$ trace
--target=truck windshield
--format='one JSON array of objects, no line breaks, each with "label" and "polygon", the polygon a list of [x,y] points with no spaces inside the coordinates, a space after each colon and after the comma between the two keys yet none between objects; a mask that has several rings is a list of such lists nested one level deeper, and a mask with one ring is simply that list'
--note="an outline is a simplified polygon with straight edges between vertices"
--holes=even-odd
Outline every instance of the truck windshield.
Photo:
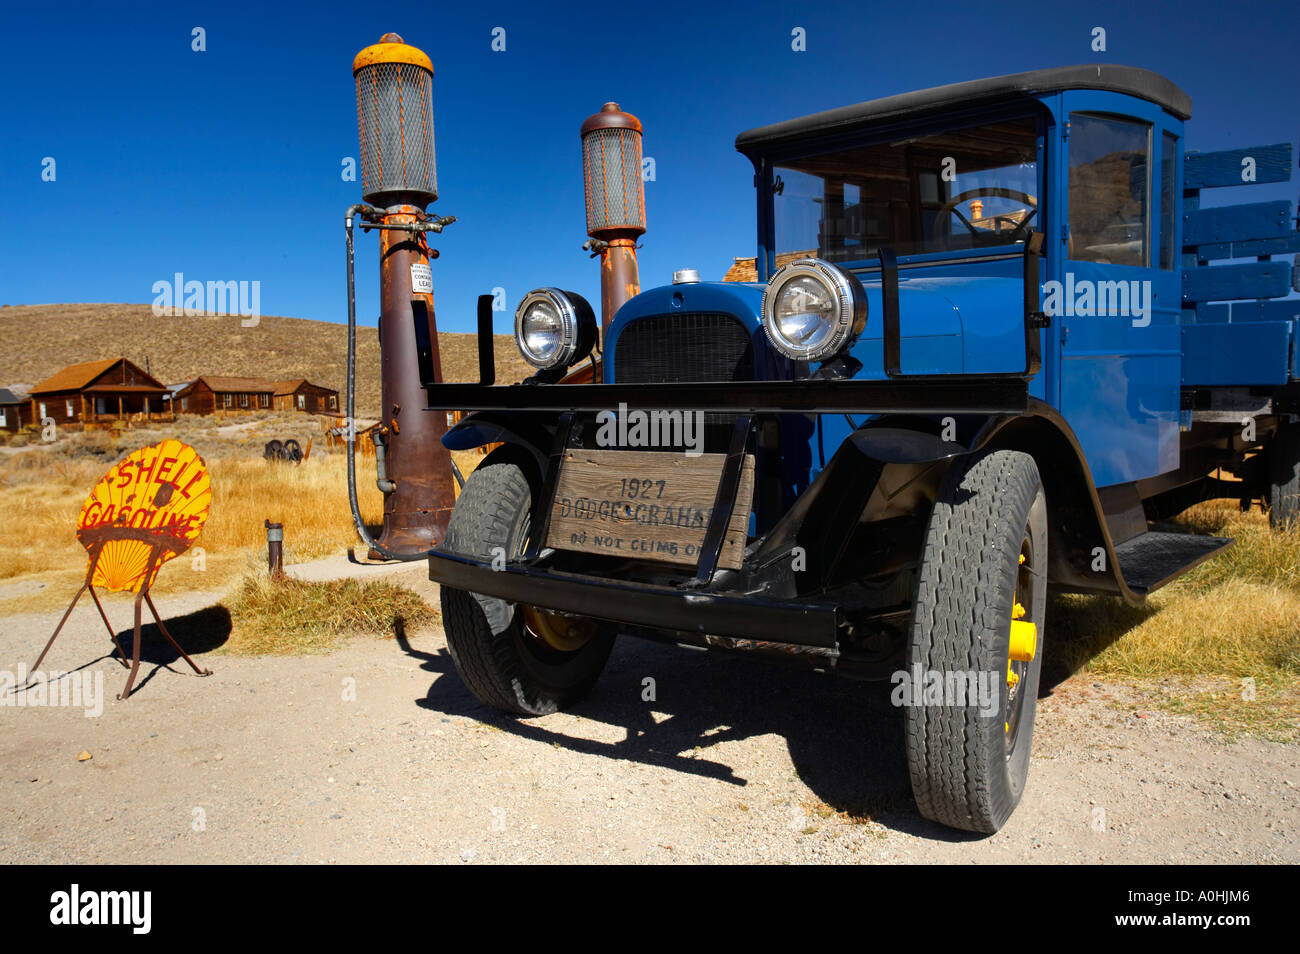
[{"label": "truck windshield", "polygon": [[1037,151],[1038,129],[1033,116],[989,124],[952,129],[938,134],[847,148],[780,162],[774,169],[775,246],[782,259],[812,255],[836,262],[867,260],[881,247],[890,247],[898,254],[956,251],[1022,243],[1039,222]]}]

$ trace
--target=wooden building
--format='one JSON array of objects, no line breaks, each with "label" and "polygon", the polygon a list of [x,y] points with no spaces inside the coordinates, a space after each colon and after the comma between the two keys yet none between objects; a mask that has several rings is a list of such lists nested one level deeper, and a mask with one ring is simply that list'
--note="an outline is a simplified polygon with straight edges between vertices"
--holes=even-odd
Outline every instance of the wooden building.
[{"label": "wooden building", "polygon": [[184,385],[172,388],[170,402],[174,412],[199,414],[247,412],[262,410],[298,410],[313,414],[340,415],[338,391],[313,384],[305,379],[277,382],[271,382],[259,377],[244,377],[203,375]]},{"label": "wooden building", "polygon": [[341,414],[339,406],[339,396],[336,390],[313,384],[305,379],[298,379],[289,381],[273,382],[273,406],[279,410],[298,410],[316,414],[333,415]]},{"label": "wooden building", "polygon": [[164,397],[169,391],[163,384],[123,357],[70,365],[33,387],[28,398],[33,423],[39,424],[44,419],[52,419],[56,425],[80,424],[89,426],[117,421],[150,421],[171,419]]},{"label": "wooden building", "polygon": [[5,388],[0,388],[0,431],[15,433],[25,425],[31,423],[31,417],[28,399],[24,396],[20,396]]},{"label": "wooden building", "polygon": [[199,377],[172,393],[171,403],[175,413],[210,414],[216,412],[227,413],[248,412],[271,409],[274,389],[264,378],[206,375]]}]

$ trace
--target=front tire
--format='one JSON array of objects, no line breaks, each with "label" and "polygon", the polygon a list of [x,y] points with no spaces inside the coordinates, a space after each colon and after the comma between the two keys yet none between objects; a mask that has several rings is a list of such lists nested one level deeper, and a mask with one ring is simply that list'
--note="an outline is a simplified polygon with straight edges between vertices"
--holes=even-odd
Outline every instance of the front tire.
[{"label": "front tire", "polygon": [[[441,591],[442,613],[449,651],[461,679],[477,699],[493,708],[520,715],[544,715],[572,705],[590,690],[608,659],[614,639],[613,627],[602,622],[564,617],[490,597],[445,587]],[[443,549],[484,561],[502,560],[522,554],[527,543],[531,503],[539,487],[530,461],[508,445],[495,451],[469,476],[452,512]]]},{"label": "front tire", "polygon": [[1027,776],[1042,657],[1041,635],[1045,609],[1048,530],[1045,494],[1036,464],[1028,454],[999,449],[956,461],[945,477],[931,515],[922,554],[908,646],[909,679],[938,677],[944,686],[964,675],[968,685],[996,687],[996,698],[962,703],[946,694],[940,700],[914,694],[905,712],[906,750],[913,791],[922,816],[953,828],[985,833],[997,832],[1018,805]]}]

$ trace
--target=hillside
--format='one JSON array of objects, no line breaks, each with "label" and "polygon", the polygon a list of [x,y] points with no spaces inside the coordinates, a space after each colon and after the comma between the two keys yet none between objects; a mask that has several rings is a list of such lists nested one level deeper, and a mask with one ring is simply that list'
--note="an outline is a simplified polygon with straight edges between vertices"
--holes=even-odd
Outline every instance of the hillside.
[{"label": "hillside", "polygon": [[[68,304],[0,307],[0,387],[30,386],[72,363],[123,356],[144,368],[147,361],[153,375],[166,384],[175,384],[203,374],[264,377],[273,380],[304,378],[339,391],[342,405],[346,372],[346,325],[307,319],[263,315],[256,327],[243,328],[237,316],[154,317],[148,304]],[[357,416],[378,416],[380,398],[378,334],[375,328],[357,328]],[[477,380],[476,335],[440,332],[439,341],[446,380]],[[511,336],[497,334],[495,344],[498,384],[519,381],[531,371],[521,358]]]}]

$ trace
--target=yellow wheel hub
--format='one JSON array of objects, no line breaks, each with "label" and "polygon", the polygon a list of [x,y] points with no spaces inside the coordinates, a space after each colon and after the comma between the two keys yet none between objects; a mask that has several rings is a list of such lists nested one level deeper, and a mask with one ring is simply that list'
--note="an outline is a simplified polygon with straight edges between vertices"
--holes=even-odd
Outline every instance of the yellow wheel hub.
[{"label": "yellow wheel hub", "polygon": [[[1014,596],[1011,616],[1006,684],[1013,693],[1021,680],[1021,675],[1014,670],[1014,663],[1028,663],[1034,659],[1037,647],[1037,629],[1034,623],[1023,618],[1027,615],[1026,607],[1019,602],[1019,585]],[[1022,575],[1025,571],[1026,555],[1023,548],[1018,560]],[[1005,732],[1010,736],[1010,723],[1004,723]]]},{"label": "yellow wheel hub", "polygon": [[1011,624],[1009,660],[1020,662],[1028,662],[1034,659],[1036,652],[1037,634],[1036,625],[1031,622],[1020,620],[1013,620]]},{"label": "yellow wheel hub", "polygon": [[573,652],[585,645],[595,634],[597,625],[594,620],[573,618],[557,615],[529,606],[523,607],[525,624],[529,633],[553,649],[563,652]]}]

